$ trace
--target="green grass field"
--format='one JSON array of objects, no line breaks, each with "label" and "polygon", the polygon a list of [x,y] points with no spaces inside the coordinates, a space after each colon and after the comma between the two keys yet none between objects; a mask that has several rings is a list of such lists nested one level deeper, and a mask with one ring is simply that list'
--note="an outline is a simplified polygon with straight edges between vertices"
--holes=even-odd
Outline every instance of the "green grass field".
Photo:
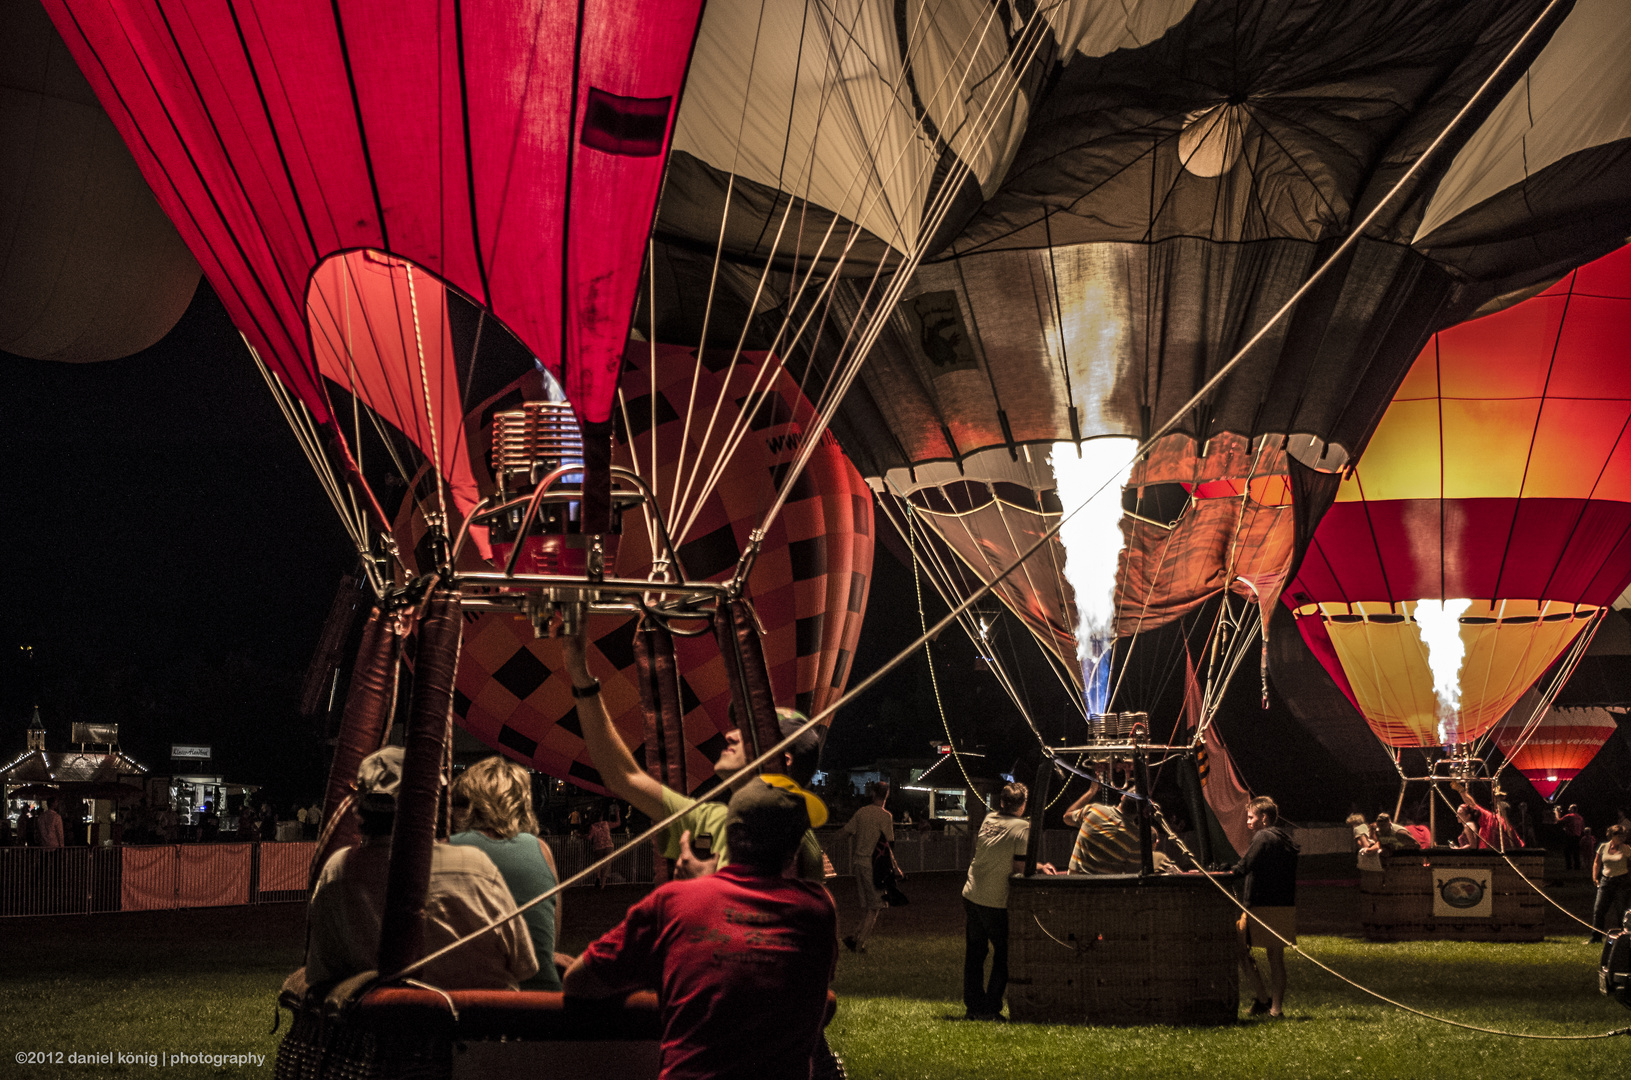
[{"label": "green grass field", "polygon": [[[1286,1020],[1249,1020],[1219,1029],[1097,1028],[963,1022],[960,1000],[962,929],[954,877],[924,874],[909,884],[914,906],[889,913],[867,956],[842,955],[837,984],[841,1007],[829,1034],[856,1080],[1033,1077],[1467,1077],[1621,1077],[1631,1074],[1631,1036],[1592,1042],[1538,1042],[1465,1032],[1400,1013],[1292,958]],[[292,904],[264,908],[6,921],[0,933],[0,1077],[269,1076],[278,1037],[270,1034],[276,988],[301,957],[302,911]],[[1416,1006],[1469,1023],[1534,1033],[1581,1034],[1631,1026],[1631,1013],[1595,992],[1596,950],[1571,931],[1538,944],[1372,944],[1336,935],[1306,935],[1304,947],[1355,979]],[[145,1065],[18,1065],[14,1055],[31,1051],[262,1054],[264,1066],[151,1068]],[[627,887],[568,893],[564,947],[575,949],[611,923],[641,890]],[[848,890],[839,888],[841,912],[850,926]]]},{"label": "green grass field", "polygon": [[[1222,1029],[1104,1028],[963,1022],[961,1002],[954,1000],[961,979],[961,940],[916,937],[882,938],[865,957],[846,957],[838,978],[841,1007],[829,1037],[856,1078],[1054,1078],[1071,1075],[1125,1078],[1229,1075],[1235,1077],[1622,1077],[1628,1074],[1631,1037],[1585,1043],[1553,1043],[1480,1035],[1409,1016],[1351,989],[1293,956],[1288,963],[1289,992],[1286,1020],[1253,1019]],[[1469,1024],[1547,1034],[1587,1033],[1631,1025],[1631,1013],[1597,994],[1591,977],[1597,951],[1573,937],[1519,945],[1450,943],[1372,944],[1327,935],[1303,937],[1304,948],[1350,977],[1416,1006]]]}]

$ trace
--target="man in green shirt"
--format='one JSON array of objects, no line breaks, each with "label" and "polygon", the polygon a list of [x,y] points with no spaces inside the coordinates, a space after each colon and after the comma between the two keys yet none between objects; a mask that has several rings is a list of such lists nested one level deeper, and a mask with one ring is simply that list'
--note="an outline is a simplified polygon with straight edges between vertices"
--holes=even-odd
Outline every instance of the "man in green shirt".
[{"label": "man in green shirt", "polygon": [[[697,799],[665,787],[639,767],[630,750],[620,737],[598,692],[599,683],[588,670],[583,636],[562,638],[564,660],[574,688],[580,726],[589,756],[608,790],[656,821],[689,807],[688,812],[666,830],[664,855],[677,860],[679,876],[699,876],[731,862],[725,826],[728,809],[724,803]],[[782,757],[781,772],[807,788],[819,762],[821,739],[817,729],[810,729]],[[813,832],[807,830],[796,861],[798,877],[820,883],[825,878],[823,852]],[[738,773],[750,759],[744,747],[740,730],[726,732],[726,748],[714,764],[715,775],[724,780]],[[777,710],[783,736],[803,725],[805,718],[792,709]],[[692,848],[703,845],[704,836],[712,846],[706,858]]]}]

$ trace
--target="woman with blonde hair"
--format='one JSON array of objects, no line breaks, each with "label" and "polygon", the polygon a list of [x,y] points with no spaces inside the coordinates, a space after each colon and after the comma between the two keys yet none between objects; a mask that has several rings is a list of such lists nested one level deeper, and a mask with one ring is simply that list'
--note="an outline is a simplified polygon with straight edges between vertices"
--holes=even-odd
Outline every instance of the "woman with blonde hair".
[{"label": "woman with blonde hair", "polygon": [[[553,852],[538,834],[531,796],[531,777],[525,766],[495,755],[471,765],[455,780],[452,791],[454,833],[449,842],[483,850],[497,867],[518,906],[554,887],[559,879]],[[554,947],[560,916],[560,894],[550,902],[535,905],[522,913],[540,963],[537,975],[521,984],[522,989],[562,990]]]}]

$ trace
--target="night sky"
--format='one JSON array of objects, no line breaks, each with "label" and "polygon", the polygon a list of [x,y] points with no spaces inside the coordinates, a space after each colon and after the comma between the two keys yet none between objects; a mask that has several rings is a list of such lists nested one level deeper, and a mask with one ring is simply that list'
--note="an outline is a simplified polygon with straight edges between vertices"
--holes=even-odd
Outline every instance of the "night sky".
[{"label": "night sky", "polygon": [[[118,722],[124,748],[150,769],[166,772],[170,742],[210,743],[228,779],[288,787],[290,799],[316,786],[322,773],[311,732],[295,715],[296,694],[338,579],[352,563],[344,533],[214,293],[202,284],[181,323],[158,345],[129,358],[95,364],[40,363],[0,353],[0,461],[0,520],[7,522],[5,549],[9,598],[0,608],[0,755],[22,750],[27,719],[38,703],[52,749],[66,749],[73,721]],[[23,644],[34,646],[31,664],[20,652]]]}]

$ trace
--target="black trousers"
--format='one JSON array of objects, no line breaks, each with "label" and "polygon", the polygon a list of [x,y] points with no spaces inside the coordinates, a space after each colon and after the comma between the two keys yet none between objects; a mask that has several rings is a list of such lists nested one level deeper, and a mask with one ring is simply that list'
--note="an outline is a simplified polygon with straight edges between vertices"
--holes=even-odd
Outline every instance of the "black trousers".
[{"label": "black trousers", "polygon": [[1580,837],[1569,836],[1565,832],[1562,843],[1566,870],[1577,870],[1581,869]]},{"label": "black trousers", "polygon": [[1605,933],[1620,929],[1631,897],[1631,875],[1623,874],[1613,878],[1603,878],[1597,890],[1594,907],[1592,924],[1598,933]]},{"label": "black trousers", "polygon": [[[964,1001],[969,1014],[992,1015],[1001,1013],[1008,977],[1008,949],[1009,925],[1007,909],[982,906],[964,898],[966,921],[966,946],[964,972]],[[993,954],[989,982],[984,977],[984,966],[988,951]]]}]

